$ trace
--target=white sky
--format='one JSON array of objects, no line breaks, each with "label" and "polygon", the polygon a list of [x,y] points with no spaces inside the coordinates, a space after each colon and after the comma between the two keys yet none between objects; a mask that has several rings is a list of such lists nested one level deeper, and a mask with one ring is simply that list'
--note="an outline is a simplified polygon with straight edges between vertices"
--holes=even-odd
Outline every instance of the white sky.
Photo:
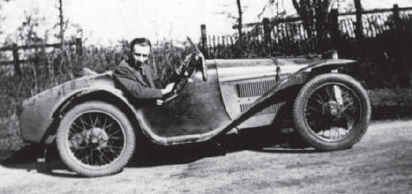
[{"label": "white sky", "polygon": [[[206,24],[208,35],[232,34],[235,31],[231,28],[235,21],[225,16],[216,13],[224,11],[237,16],[236,5],[236,0],[118,0],[63,0],[65,19],[69,19],[71,23],[79,24],[84,31],[82,36],[88,38],[88,44],[101,44],[106,45],[111,43],[116,44],[119,40],[124,39],[129,40],[135,37],[139,37],[144,36],[149,38],[153,41],[164,38],[169,39],[183,40],[187,36],[191,36],[194,40],[198,40],[200,35],[200,24]],[[42,23],[49,28],[54,24],[58,22],[58,0],[12,0],[7,3],[3,3],[1,14],[6,19],[1,23],[4,34],[12,34],[21,25],[24,20],[24,12],[30,12],[37,8],[40,15],[47,19]],[[260,21],[257,17],[268,0],[242,0],[242,4],[248,8],[244,10],[244,23]],[[384,8],[388,8],[392,7],[394,3],[398,3],[400,7],[412,6],[412,0],[362,0],[363,9]],[[280,6],[285,8],[288,15],[295,13],[290,0],[280,0]],[[270,16],[276,13],[275,8],[267,10],[264,16]],[[226,4],[231,6],[225,7],[221,4]],[[69,32],[66,34],[72,34],[76,32]],[[345,0],[351,2],[353,0]]]}]

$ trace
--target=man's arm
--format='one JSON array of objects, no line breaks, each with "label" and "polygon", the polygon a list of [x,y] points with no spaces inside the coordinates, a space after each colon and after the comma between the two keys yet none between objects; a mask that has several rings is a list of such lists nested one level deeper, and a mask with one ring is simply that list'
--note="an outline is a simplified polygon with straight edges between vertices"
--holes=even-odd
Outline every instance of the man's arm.
[{"label": "man's arm", "polygon": [[114,78],[116,84],[120,85],[121,88],[128,91],[133,97],[140,99],[145,99],[162,98],[163,96],[162,90],[160,89],[151,88],[143,86],[139,81],[137,81],[134,75],[132,70],[130,68],[132,67],[129,67],[124,64],[120,64],[116,69],[113,74],[113,78]]}]

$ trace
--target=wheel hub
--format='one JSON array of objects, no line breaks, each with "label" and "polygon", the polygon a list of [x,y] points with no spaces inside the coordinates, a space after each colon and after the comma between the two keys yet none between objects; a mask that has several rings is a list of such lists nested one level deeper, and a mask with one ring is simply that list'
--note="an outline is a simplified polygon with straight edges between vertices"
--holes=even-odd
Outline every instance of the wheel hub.
[{"label": "wheel hub", "polygon": [[106,132],[101,128],[96,127],[88,130],[84,130],[83,132],[73,135],[70,139],[71,147],[78,148],[84,143],[87,145],[91,146],[95,149],[100,150],[106,147],[107,147],[109,137],[108,136]]},{"label": "wheel hub", "polygon": [[86,140],[86,141],[88,140],[90,144],[91,144],[98,150],[107,147],[108,136],[106,132],[102,128],[98,128],[96,127],[94,128],[93,128],[87,132],[88,134]]},{"label": "wheel hub", "polygon": [[324,115],[329,115],[335,117],[339,117],[340,113],[341,113],[342,105],[335,101],[330,101],[326,103],[325,103],[322,108],[322,111]]}]

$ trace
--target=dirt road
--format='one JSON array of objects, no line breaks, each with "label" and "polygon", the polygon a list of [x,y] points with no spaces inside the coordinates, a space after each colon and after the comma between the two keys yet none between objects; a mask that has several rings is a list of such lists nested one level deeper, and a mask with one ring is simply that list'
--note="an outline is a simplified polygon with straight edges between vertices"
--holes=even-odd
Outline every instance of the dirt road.
[{"label": "dirt road", "polygon": [[[176,154],[166,154],[171,150],[161,151],[167,161],[153,162],[149,165],[129,165],[121,173],[110,176],[97,178],[82,178],[66,170],[57,164],[51,165],[53,171],[48,173],[38,172],[43,167],[31,158],[20,159],[0,167],[0,194],[23,193],[74,193],[78,194],[87,193],[187,193],[309,193],[412,193],[412,121],[394,121],[392,122],[376,122],[371,124],[368,131],[362,140],[351,149],[347,150],[331,152],[315,152],[310,150],[273,148],[267,148],[259,150],[243,149],[230,152],[224,156],[194,157],[189,157],[185,154],[177,154],[180,148],[174,150]],[[182,152],[192,150],[191,156],[196,156],[196,148],[181,148]],[[174,157],[178,157],[182,160],[169,160]]]}]

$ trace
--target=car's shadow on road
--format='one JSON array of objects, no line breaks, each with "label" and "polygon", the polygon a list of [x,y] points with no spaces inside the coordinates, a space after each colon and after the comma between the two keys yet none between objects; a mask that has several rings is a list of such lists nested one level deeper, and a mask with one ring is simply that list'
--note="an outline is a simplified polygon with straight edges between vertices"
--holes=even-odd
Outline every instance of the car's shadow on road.
[{"label": "car's shadow on road", "polygon": [[296,133],[284,133],[277,131],[270,130],[266,131],[258,130],[248,130],[236,135],[227,135],[222,141],[216,142],[212,141],[201,143],[172,146],[158,146],[152,144],[145,148],[143,153],[137,152],[129,163],[128,167],[140,167],[175,164],[184,164],[193,162],[208,157],[222,156],[226,154],[245,150],[270,153],[318,153],[318,151],[304,143]]},{"label": "car's shadow on road", "polygon": [[13,154],[13,155],[2,161],[1,166],[8,168],[17,169],[21,169],[25,170],[29,172],[35,171],[39,173],[48,174],[53,176],[68,177],[81,177],[67,170],[67,167],[63,164],[58,156],[57,152],[53,146],[48,148],[35,144],[29,144]]},{"label": "car's shadow on road", "polygon": [[[147,142],[139,149],[128,163],[127,167],[137,168],[142,167],[192,163],[203,158],[221,156],[230,153],[246,150],[261,152],[280,153],[307,153],[318,152],[312,148],[307,148],[298,137],[295,133],[266,132],[249,130],[248,132],[244,132],[236,135],[231,135],[218,142],[211,141],[202,143],[184,145],[168,146],[158,146]],[[35,171],[53,176],[77,178],[80,176],[68,170],[58,156],[58,152],[55,147],[51,146],[47,148],[39,145],[29,145],[24,147],[2,162],[1,165],[8,168],[23,169],[29,171]]]}]

